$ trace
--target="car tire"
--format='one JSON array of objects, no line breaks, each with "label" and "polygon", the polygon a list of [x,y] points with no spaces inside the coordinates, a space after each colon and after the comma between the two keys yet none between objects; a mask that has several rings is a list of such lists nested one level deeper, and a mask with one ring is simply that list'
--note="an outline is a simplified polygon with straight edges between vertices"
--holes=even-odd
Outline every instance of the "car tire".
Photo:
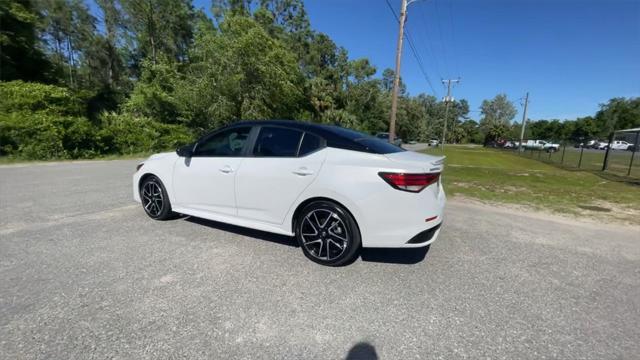
[{"label": "car tire", "polygon": [[361,245],[361,236],[357,225],[351,214],[343,207],[338,204],[329,201],[319,200],[306,205],[302,210],[296,220],[295,231],[296,238],[305,256],[316,263],[327,266],[341,266],[351,263],[357,258]]},{"label": "car tire", "polygon": [[162,182],[157,177],[152,175],[144,179],[140,187],[140,197],[143,208],[146,214],[151,218],[157,220],[165,220],[173,218],[175,215],[172,211],[171,205],[168,194]]}]

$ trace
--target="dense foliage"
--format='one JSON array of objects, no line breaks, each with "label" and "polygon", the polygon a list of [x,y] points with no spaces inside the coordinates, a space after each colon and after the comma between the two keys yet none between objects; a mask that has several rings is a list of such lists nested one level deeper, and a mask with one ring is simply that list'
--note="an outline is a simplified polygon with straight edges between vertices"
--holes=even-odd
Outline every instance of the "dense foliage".
[{"label": "dense foliage", "polygon": [[[0,154],[34,159],[91,157],[96,155],[144,152],[168,149],[190,140],[208,130],[240,120],[280,118],[339,125],[373,133],[387,130],[394,72],[389,69],[379,70],[366,59],[350,59],[347,50],[338,46],[325,34],[313,30],[301,0],[212,0],[212,18],[194,7],[191,0],[93,0],[94,11],[82,0],[5,0],[0,3]],[[516,126],[511,124],[516,109],[504,94],[482,103],[480,123],[469,118],[469,104],[463,99],[450,104],[447,142],[478,142],[511,136]],[[532,135],[553,139],[560,133],[567,137],[598,136],[621,126],[638,124],[638,99],[614,99],[593,118],[578,119],[574,122],[536,122],[529,128]],[[406,140],[426,140],[440,137],[444,122],[445,104],[427,94],[409,95],[401,81],[397,128],[399,136]]]}]

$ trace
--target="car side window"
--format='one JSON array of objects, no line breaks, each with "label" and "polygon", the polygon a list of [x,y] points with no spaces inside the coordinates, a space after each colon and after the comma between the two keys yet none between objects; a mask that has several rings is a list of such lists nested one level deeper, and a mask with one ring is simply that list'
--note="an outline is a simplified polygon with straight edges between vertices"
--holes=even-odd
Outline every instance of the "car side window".
[{"label": "car side window", "polygon": [[296,157],[302,134],[300,131],[291,129],[276,127],[262,127],[258,135],[253,151],[254,156],[259,157]]},{"label": "car side window", "polygon": [[194,156],[207,157],[233,157],[242,156],[244,148],[246,144],[252,127],[239,127],[226,130],[213,135],[210,137],[198,143],[195,149]]},{"label": "car side window", "polygon": [[315,135],[309,133],[305,133],[297,156],[304,156],[317,150],[322,146],[322,142],[321,138]]}]

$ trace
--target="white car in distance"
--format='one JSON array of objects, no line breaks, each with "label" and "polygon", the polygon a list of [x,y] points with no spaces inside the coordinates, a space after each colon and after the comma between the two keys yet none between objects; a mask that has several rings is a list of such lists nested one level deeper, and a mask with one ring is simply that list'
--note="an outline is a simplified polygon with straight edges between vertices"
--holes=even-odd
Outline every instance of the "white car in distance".
[{"label": "white car in distance", "polygon": [[560,144],[548,142],[549,141],[539,140],[527,140],[524,144],[525,149],[543,150],[549,152],[555,152],[559,150],[560,146]]},{"label": "white car in distance", "polygon": [[176,214],[183,214],[289,236],[295,236],[304,254],[311,260],[324,265],[337,266],[349,263],[356,258],[361,247],[414,248],[428,246],[439,236],[446,197],[440,179],[444,158],[408,151],[380,139],[344,128],[291,121],[264,121],[240,122],[212,132],[192,144],[182,147],[175,152],[156,154],[139,164],[133,178],[133,195],[149,217],[159,220],[171,219]]},{"label": "white car in distance", "polygon": [[625,141],[618,140],[614,140],[611,144],[611,149],[616,150],[628,150],[628,148],[634,145]]}]

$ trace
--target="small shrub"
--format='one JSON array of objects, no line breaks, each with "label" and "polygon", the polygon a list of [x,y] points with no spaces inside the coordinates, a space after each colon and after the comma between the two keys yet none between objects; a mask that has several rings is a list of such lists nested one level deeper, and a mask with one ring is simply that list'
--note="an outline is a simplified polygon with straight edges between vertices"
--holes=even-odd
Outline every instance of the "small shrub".
[{"label": "small shrub", "polygon": [[98,134],[102,152],[116,154],[129,154],[143,152],[169,150],[192,141],[192,135],[187,128],[177,125],[162,124],[145,117],[136,116],[128,114],[104,113],[101,118],[102,128]]},{"label": "small shrub", "polygon": [[26,112],[16,112],[0,116],[0,155],[12,155],[29,159],[55,159],[93,157],[98,153],[97,133],[95,128],[86,118],[52,115],[41,112],[30,113]]}]

